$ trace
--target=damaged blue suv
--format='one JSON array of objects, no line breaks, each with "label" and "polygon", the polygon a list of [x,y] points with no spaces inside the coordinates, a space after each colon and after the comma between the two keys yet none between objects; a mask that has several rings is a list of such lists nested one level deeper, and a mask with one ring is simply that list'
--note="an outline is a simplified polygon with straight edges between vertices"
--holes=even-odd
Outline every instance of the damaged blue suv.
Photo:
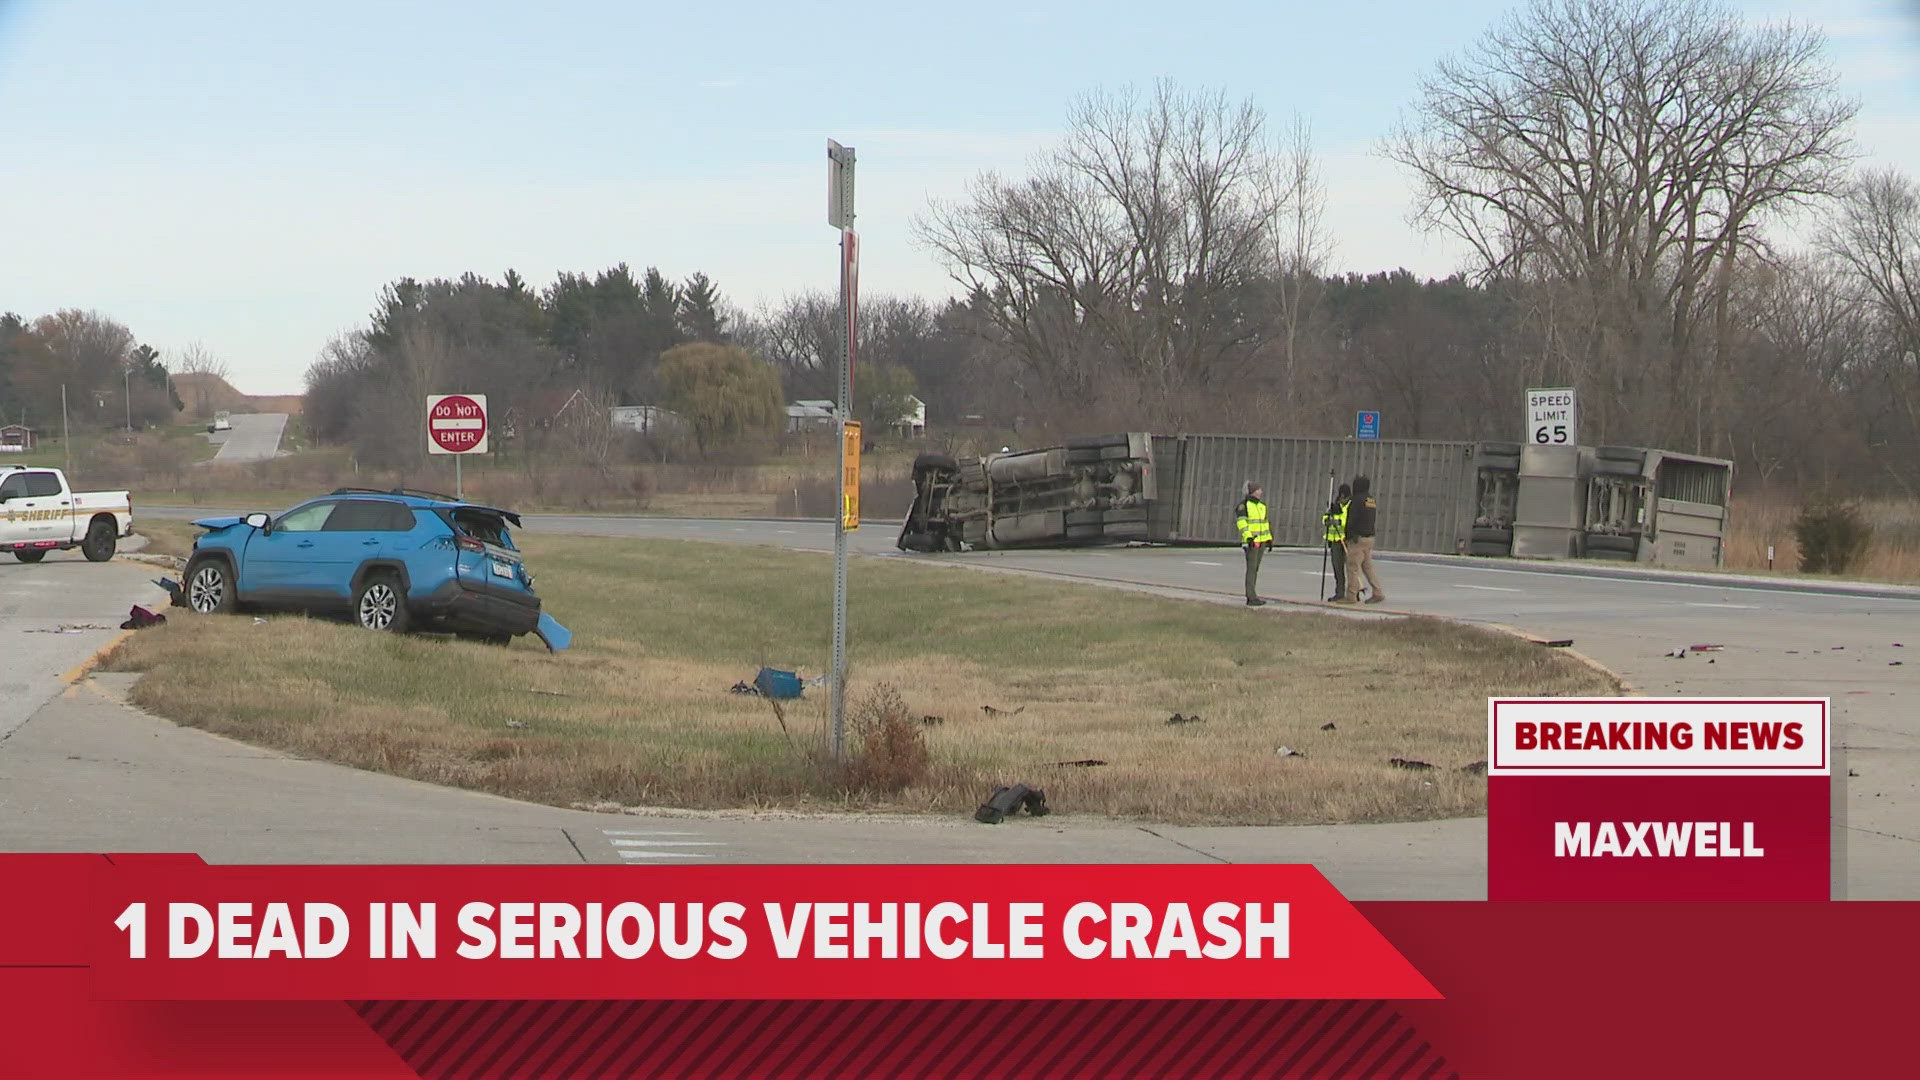
[{"label": "damaged blue suv", "polygon": [[261,513],[194,521],[203,530],[184,569],[181,601],[195,613],[228,613],[243,607],[349,615],[360,627],[397,633],[413,629],[442,631],[505,646],[515,636],[536,631],[551,649],[565,648],[569,634],[542,611],[533,580],[512,540],[509,528],[521,525],[517,514],[429,492],[343,488],[274,516]]}]

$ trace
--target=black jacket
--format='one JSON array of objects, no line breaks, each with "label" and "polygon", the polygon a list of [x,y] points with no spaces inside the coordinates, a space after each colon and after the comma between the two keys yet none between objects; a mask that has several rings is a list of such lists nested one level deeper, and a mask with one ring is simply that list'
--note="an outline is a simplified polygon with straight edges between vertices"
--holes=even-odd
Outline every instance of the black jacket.
[{"label": "black jacket", "polygon": [[1372,496],[1356,494],[1348,510],[1347,538],[1369,538],[1375,536],[1376,520],[1376,503]]}]

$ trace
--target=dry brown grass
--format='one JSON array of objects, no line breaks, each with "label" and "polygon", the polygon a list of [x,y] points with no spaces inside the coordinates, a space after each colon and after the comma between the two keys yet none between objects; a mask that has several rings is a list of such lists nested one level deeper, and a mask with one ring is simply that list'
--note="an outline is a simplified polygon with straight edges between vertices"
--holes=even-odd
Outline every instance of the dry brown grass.
[{"label": "dry brown grass", "polygon": [[187,521],[141,517],[137,503],[135,509],[135,532],[147,540],[146,545],[140,549],[140,554],[166,556],[183,559],[190,555],[195,539],[204,532]]},{"label": "dry brown grass", "polygon": [[[1489,694],[1611,694],[1613,683],[1572,658],[1494,632],[1417,618],[1361,622],[1323,614],[1260,612],[1103,589],[864,560],[853,565],[851,649],[855,700],[880,683],[898,687],[909,716],[942,718],[922,729],[932,760],[924,776],[889,795],[854,789],[815,764],[827,728],[824,692],[787,704],[785,736],[765,700],[726,692],[764,663],[818,673],[827,662],[831,563],[821,556],[712,545],[543,536],[527,544],[549,608],[576,632],[575,649],[553,657],[527,638],[506,650],[429,637],[396,638],[305,618],[182,618],[129,639],[110,665],[146,673],[133,692],[137,704],[185,723],[312,757],[554,804],[969,811],[998,783],[1039,785],[1059,810],[1162,821],[1272,823],[1412,819],[1482,812],[1485,780],[1460,768],[1483,757],[1485,697]],[[1433,762],[1433,772],[1410,772],[1387,765],[1393,756]],[[1107,763],[1087,768],[1055,764],[1083,758]],[[1175,711],[1204,722],[1168,725]],[[1278,757],[1282,744],[1307,756]]]},{"label": "dry brown grass", "polygon": [[[1798,550],[1792,525],[1800,507],[1798,501],[1782,496],[1737,497],[1730,508],[1731,528],[1726,547],[1726,569],[1748,572],[1767,572],[1767,545],[1772,544],[1775,550],[1773,573],[1798,573]],[[1920,583],[1920,503],[1898,500],[1874,500],[1861,503],[1862,512],[1875,532],[1863,563],[1842,577],[1859,580]]]}]

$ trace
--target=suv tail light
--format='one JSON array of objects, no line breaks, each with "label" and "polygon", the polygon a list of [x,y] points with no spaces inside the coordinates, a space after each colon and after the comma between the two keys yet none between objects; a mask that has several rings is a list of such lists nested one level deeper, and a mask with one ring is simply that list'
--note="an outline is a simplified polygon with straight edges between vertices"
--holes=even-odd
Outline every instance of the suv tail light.
[{"label": "suv tail light", "polygon": [[480,541],[470,537],[457,537],[456,544],[459,549],[477,554],[485,554],[485,545]]}]

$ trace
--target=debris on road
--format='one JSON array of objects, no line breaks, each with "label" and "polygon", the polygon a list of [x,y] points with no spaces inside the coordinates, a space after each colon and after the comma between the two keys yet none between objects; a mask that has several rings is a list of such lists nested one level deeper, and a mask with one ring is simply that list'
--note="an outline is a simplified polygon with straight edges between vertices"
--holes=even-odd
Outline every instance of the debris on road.
[{"label": "debris on road", "polygon": [[168,621],[165,615],[155,613],[144,607],[137,605],[130,607],[129,618],[119,626],[124,630],[137,630],[164,624]]},{"label": "debris on road", "polygon": [[170,597],[170,607],[186,607],[185,593],[181,584],[169,578],[152,579],[154,584],[168,593]]},{"label": "debris on road", "polygon": [[1165,722],[1169,725],[1177,725],[1204,722],[1203,718],[1197,715],[1188,716],[1184,716],[1180,713],[1176,712]]},{"label": "debris on road", "polygon": [[1388,763],[1392,766],[1415,771],[1432,771],[1436,766],[1426,762],[1395,757],[1390,759]]},{"label": "debris on road", "polygon": [[1010,786],[997,788],[985,803],[978,807],[975,814],[975,821],[987,824],[999,824],[1010,814],[1016,813],[1023,808],[1032,816],[1043,816],[1050,813],[1043,791],[1031,788],[1022,783]]},{"label": "debris on road", "polygon": [[1857,771],[1850,768],[1847,774],[1849,778],[1858,778],[1861,776]]},{"label": "debris on road", "polygon": [[1057,767],[1094,767],[1105,766],[1107,762],[1101,759],[1080,759],[1076,760],[1055,762],[1050,764]]},{"label": "debris on road", "polygon": [[757,674],[753,684],[760,694],[774,700],[788,700],[800,698],[804,689],[797,673],[762,667]]},{"label": "debris on road", "polygon": [[730,693],[746,695],[758,695],[759,691],[756,687],[744,681],[737,681],[729,690]]},{"label": "debris on road", "polygon": [[1890,661],[1888,666],[1903,666],[1904,661]]},{"label": "debris on road", "polygon": [[996,716],[1014,716],[1023,713],[1026,707],[1024,705],[1010,711],[1000,709],[990,705],[983,705],[981,708],[984,714],[991,717]]},{"label": "debris on road", "polygon": [[1337,730],[1337,725],[1333,722],[1328,722],[1320,727],[1320,731],[1330,731]]},{"label": "debris on road", "polygon": [[1276,748],[1275,752],[1277,756],[1284,758],[1293,757],[1299,757],[1304,758],[1306,755],[1302,752],[1287,746],[1283,745]]},{"label": "debris on road", "polygon": [[1488,762],[1483,760],[1473,762],[1461,767],[1460,771],[1475,775],[1483,775],[1487,772]]},{"label": "debris on road", "polygon": [[108,630],[113,628],[107,626],[92,624],[61,624],[57,627],[52,629],[44,628],[35,628],[22,631],[24,633],[75,634],[89,631]]},{"label": "debris on road", "polygon": [[1686,647],[1678,647],[1666,653],[1666,657],[1684,659],[1688,655],[1688,651]]},{"label": "debris on road", "polygon": [[1717,644],[1696,644],[1689,647],[1691,652],[1714,652],[1723,650],[1725,646]]}]

